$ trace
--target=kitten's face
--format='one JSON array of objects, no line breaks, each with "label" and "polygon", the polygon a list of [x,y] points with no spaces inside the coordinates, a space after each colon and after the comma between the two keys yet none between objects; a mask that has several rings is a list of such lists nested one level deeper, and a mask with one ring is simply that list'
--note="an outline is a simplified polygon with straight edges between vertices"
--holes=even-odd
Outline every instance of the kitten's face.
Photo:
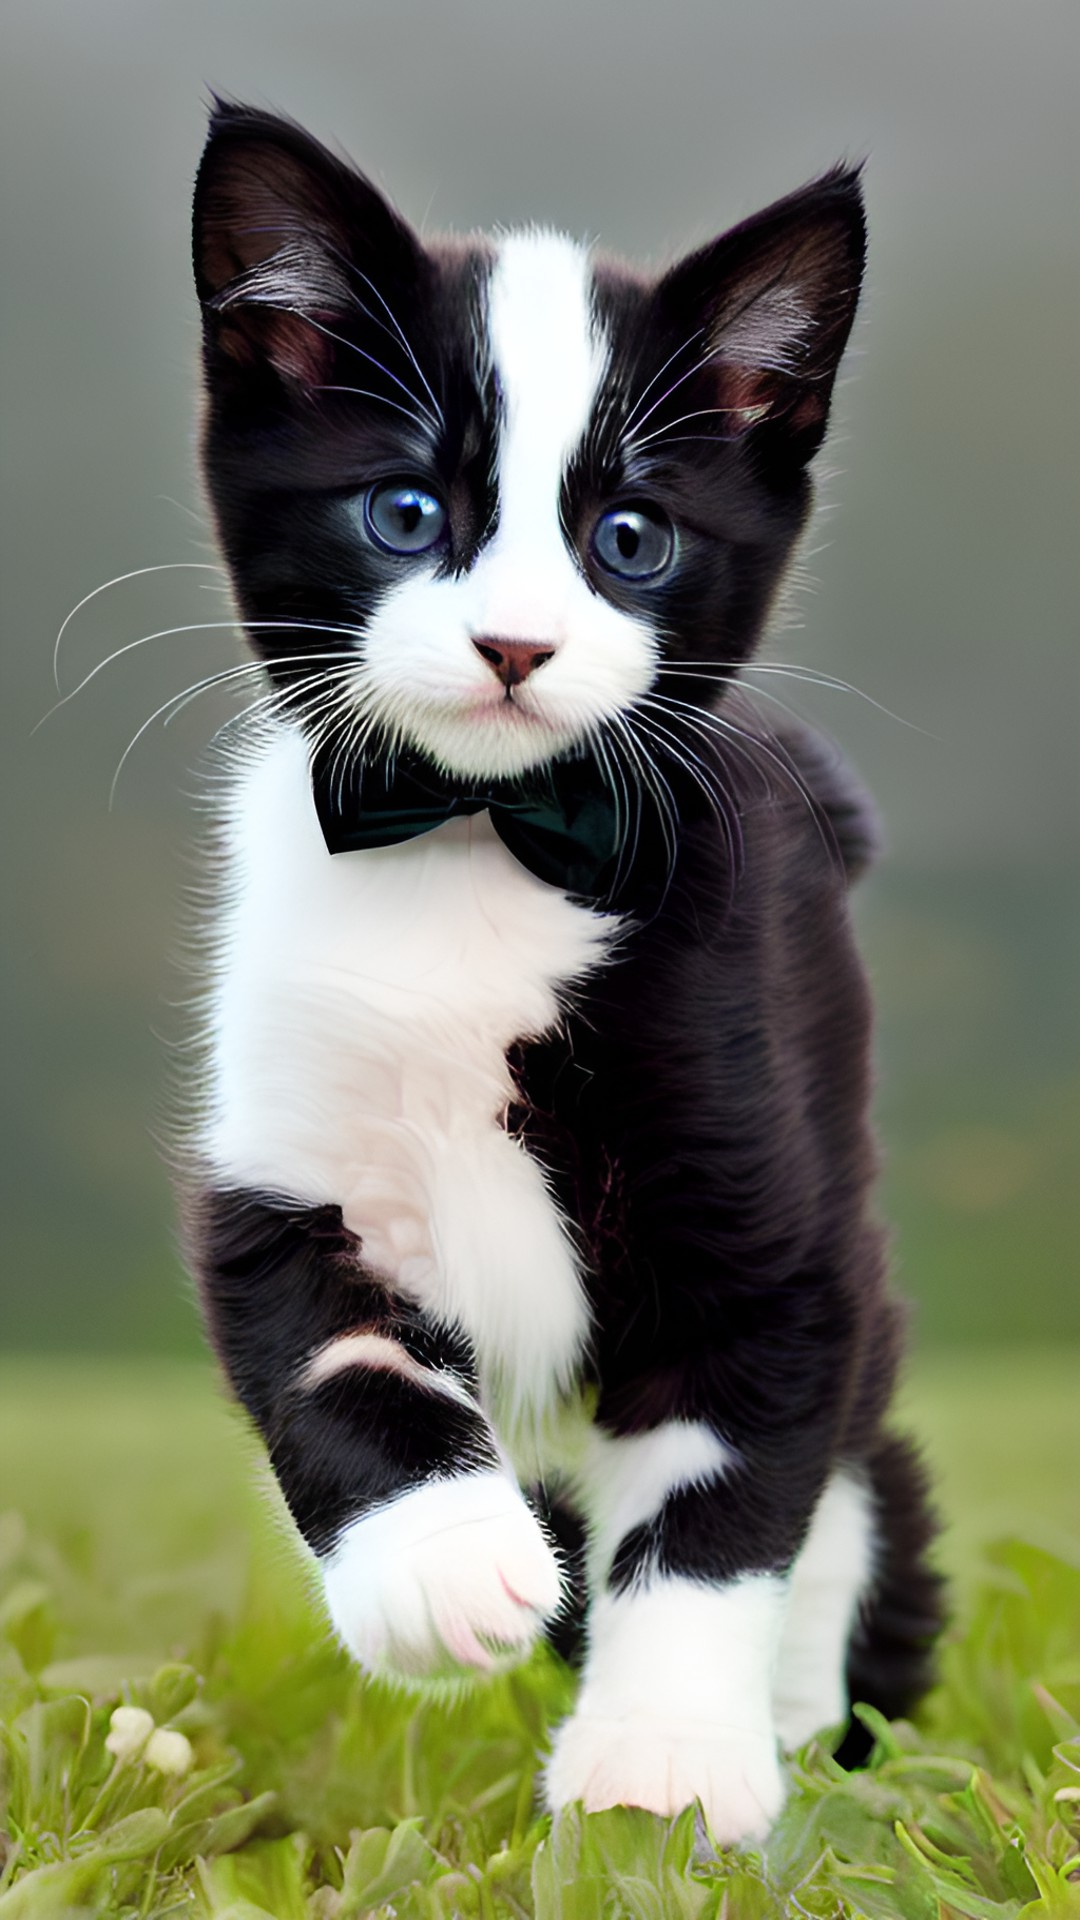
[{"label": "kitten's face", "polygon": [[805,464],[823,435],[833,377],[853,315],[862,261],[861,203],[853,174],[830,175],[649,284],[556,234],[524,231],[496,241],[423,247],[369,184],[291,125],[236,108],[216,114],[196,196],[196,271],[206,319],[207,479],[248,632],[293,711],[346,754],[403,742],[461,777],[510,777],[592,741],[658,740],[685,731],[681,701],[704,704],[752,648],[808,504]]}]

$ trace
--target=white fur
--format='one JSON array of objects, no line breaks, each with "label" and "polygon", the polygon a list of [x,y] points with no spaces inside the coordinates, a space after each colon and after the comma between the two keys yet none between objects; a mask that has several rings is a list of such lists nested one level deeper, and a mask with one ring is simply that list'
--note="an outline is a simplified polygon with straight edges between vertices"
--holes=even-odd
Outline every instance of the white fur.
[{"label": "white fur", "polygon": [[429,1392],[440,1393],[460,1404],[476,1408],[477,1403],[463,1382],[447,1369],[426,1367],[413,1358],[397,1340],[365,1329],[344,1334],[326,1343],[313,1354],[300,1373],[300,1386],[310,1392],[342,1372],[358,1367],[377,1372],[391,1372]]},{"label": "white fur", "polygon": [[729,1470],[738,1458],[704,1422],[673,1421],[649,1432],[618,1438],[590,1425],[585,1443],[584,1455],[574,1480],[588,1526],[590,1583],[597,1589],[606,1576],[619,1543],[632,1530],[656,1517],[668,1495],[686,1486],[699,1486]]},{"label": "white fur", "polygon": [[847,1646],[862,1595],[866,1592],[873,1572],[874,1532],[871,1498],[865,1486],[849,1473],[837,1473],[821,1495],[805,1544],[794,1567],[787,1618],[781,1642],[775,1689],[775,1717],[781,1741],[787,1750],[800,1746],[815,1733],[845,1721],[849,1709],[844,1675]]},{"label": "white fur", "polygon": [[699,1798],[714,1836],[723,1843],[762,1838],[782,1805],[783,1789],[772,1718],[771,1691],[784,1610],[784,1582],[774,1575],[755,1575],[715,1588],[681,1577],[655,1578],[644,1587],[596,1599],[590,1620],[589,1653],[577,1707],[557,1735],[546,1773],[546,1794],[552,1809],[581,1799],[588,1811],[629,1803],[669,1816]]},{"label": "white fur", "polygon": [[519,1492],[505,1476],[494,1471],[430,1483],[396,1499],[348,1527],[323,1567],[326,1601],[334,1626],[345,1645],[369,1672],[404,1679],[446,1676],[463,1667],[487,1671],[497,1664],[489,1643],[520,1658],[561,1602],[560,1574],[553,1551]]},{"label": "white fur", "polygon": [[338,1204],[373,1270],[439,1320],[460,1328],[474,1343],[485,1387],[524,1413],[544,1409],[572,1380],[587,1330],[587,1312],[573,1251],[540,1167],[498,1124],[513,1094],[504,1051],[517,1038],[543,1034],[559,1019],[560,993],[602,960],[617,922],[579,906],[529,874],[501,845],[486,815],[455,822],[402,846],[329,856],[313,809],[305,744],[297,731],[273,736],[237,788],[226,833],[231,883],[212,1004],[213,1072],[205,1149],[222,1182],[279,1192],[302,1202]]},{"label": "white fur", "polygon": [[721,359],[752,368],[789,372],[797,365],[799,352],[814,332],[815,320],[799,286],[780,284],[766,286],[751,300],[742,299],[735,314],[730,318],[721,313],[709,335],[710,347]]},{"label": "white fur", "polygon": [[[586,428],[608,355],[591,307],[589,258],[581,246],[558,234],[534,231],[509,235],[501,244],[491,277],[488,313],[489,350],[503,404],[498,453],[498,528],[467,574],[445,579],[412,564],[375,612],[366,629],[355,681],[358,702],[451,771],[474,776],[513,775],[569,748],[650,688],[658,647],[649,624],[620,611],[591,590],[559,521],[560,488],[567,463]],[[535,641],[554,648],[554,656],[508,699],[471,642],[483,636]]]}]

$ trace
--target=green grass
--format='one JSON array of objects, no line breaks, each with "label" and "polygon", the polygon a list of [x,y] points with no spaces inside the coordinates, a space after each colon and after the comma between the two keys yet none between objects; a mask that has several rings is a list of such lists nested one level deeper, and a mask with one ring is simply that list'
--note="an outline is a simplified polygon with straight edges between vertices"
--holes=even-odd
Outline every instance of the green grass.
[{"label": "green grass", "polygon": [[[942,1683],[912,1726],[875,1724],[876,1752],[868,1772],[843,1776],[822,1740],[795,1760],[788,1805],[764,1852],[716,1853],[692,1811],[671,1824],[636,1811],[539,1819],[534,1796],[537,1753],[573,1691],[568,1675],[544,1655],[454,1706],[416,1702],[363,1684],[328,1640],[287,1534],[252,1481],[256,1453],[199,1368],[156,1363],[118,1367],[27,1360],[0,1371],[0,1596],[0,1920],[86,1915],[216,1916],[218,1920],[356,1920],[446,1916],[757,1920],[776,1915],[954,1920],[1080,1915],[1080,1355],[1018,1354],[924,1364],[906,1393],[908,1418],[926,1438],[951,1524],[942,1547],[962,1618],[945,1647]],[[118,1762],[104,1747],[117,1703],[137,1704],[190,1742],[190,1771],[164,1775],[144,1758]]]}]

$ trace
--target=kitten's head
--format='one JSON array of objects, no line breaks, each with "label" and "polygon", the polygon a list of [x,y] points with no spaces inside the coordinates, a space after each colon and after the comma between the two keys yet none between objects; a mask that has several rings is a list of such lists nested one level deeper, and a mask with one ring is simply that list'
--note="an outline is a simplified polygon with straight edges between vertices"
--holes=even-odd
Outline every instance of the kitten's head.
[{"label": "kitten's head", "polygon": [[205,466],[212,502],[248,632],[290,708],[347,753],[368,743],[405,742],[454,775],[509,777],[627,726],[654,689],[702,705],[754,646],[809,503],[806,467],[825,431],[834,376],[856,311],[865,231],[857,173],[837,169],[650,280],[551,231],[423,244],[369,182],[291,123],[242,107],[215,109],[195,195],[195,269],[205,328]]}]

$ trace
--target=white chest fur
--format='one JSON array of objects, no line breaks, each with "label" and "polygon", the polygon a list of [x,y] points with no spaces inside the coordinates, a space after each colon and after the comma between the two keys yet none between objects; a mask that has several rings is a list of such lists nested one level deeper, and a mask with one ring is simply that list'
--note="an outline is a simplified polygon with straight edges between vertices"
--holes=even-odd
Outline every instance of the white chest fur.
[{"label": "white chest fur", "polygon": [[522,869],[498,840],[486,814],[455,822],[399,847],[329,856],[311,802],[306,747],[298,733],[282,731],[263,748],[235,791],[227,827],[228,883],[212,1005],[213,1073],[204,1145],[219,1179],[308,1202],[338,1204],[370,1267],[435,1317],[460,1327],[474,1342],[484,1380],[522,1413],[539,1413],[571,1380],[586,1332],[586,1310],[570,1240],[539,1168],[499,1124],[512,1091],[504,1053],[513,1040],[542,1034],[559,1018],[559,992],[602,960],[617,924],[575,904]]}]

